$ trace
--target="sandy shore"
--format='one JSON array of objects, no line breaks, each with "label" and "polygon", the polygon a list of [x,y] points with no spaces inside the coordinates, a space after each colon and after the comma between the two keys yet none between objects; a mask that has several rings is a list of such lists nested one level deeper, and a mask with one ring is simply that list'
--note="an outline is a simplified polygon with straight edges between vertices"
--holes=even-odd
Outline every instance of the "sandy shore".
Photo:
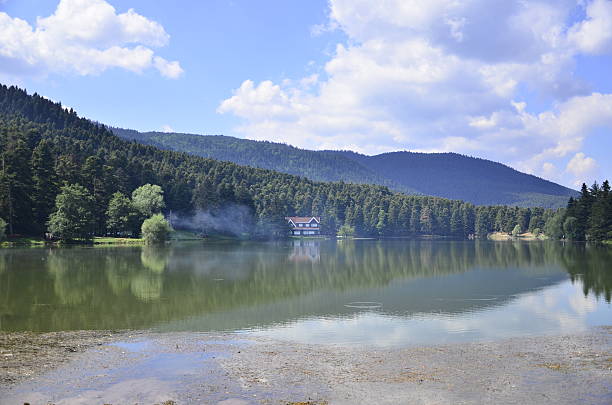
[{"label": "sandy shore", "polygon": [[167,333],[64,332],[53,334],[0,334],[0,404],[112,404],[197,403],[226,405],[261,404],[489,404],[576,404],[612,404],[612,328],[606,327],[575,335],[517,338],[499,341],[391,349],[297,344],[253,337],[247,334]]}]

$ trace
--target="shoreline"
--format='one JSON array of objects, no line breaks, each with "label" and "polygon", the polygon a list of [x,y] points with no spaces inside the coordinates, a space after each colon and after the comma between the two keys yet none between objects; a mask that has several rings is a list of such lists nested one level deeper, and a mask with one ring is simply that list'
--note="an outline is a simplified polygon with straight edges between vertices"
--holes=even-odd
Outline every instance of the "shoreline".
[{"label": "shoreline", "polygon": [[[568,404],[572,403],[605,404],[612,400],[612,326],[592,328],[581,334],[521,337],[492,341],[398,348],[356,347],[333,345],[309,345],[256,337],[245,333],[218,333],[127,331],[82,331],[39,334],[29,333],[0,333],[0,354],[4,363],[0,369],[0,403],[90,403],[94,401],[114,404],[138,401],[143,404],[161,403],[170,400],[177,403],[248,404],[341,404],[364,403],[390,404],[401,403],[551,403]],[[22,349],[7,357],[11,349]]]}]

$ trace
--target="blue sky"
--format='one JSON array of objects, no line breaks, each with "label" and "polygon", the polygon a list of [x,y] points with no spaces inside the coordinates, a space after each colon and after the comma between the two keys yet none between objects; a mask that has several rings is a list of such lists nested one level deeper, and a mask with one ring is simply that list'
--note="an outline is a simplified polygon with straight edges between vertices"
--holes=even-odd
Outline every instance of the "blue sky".
[{"label": "blue sky", "polygon": [[0,0],[0,81],[21,86],[74,108],[82,115],[107,124],[136,129],[218,134],[283,142],[310,149],[350,149],[370,154],[393,150],[452,151],[495,160],[569,186],[612,177],[612,76],[612,0],[468,0],[381,0],[374,3],[364,0],[255,1],[49,0]]}]

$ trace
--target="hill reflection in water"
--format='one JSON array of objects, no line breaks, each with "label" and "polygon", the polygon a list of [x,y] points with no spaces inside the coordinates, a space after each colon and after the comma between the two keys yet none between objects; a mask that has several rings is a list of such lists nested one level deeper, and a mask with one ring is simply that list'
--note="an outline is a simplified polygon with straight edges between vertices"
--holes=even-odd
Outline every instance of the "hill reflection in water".
[{"label": "hill reflection in water", "polygon": [[[386,329],[382,326],[414,322],[407,327],[425,330],[429,327],[426,320],[443,322],[447,326],[457,321],[496,325],[495,312],[522,303],[533,309],[531,315],[517,309],[503,315],[517,318],[516,330],[537,330],[533,313],[546,310],[542,298],[551,293],[561,305],[546,311],[561,311],[571,300],[582,309],[566,316],[568,328],[575,330],[582,325],[599,323],[592,315],[610,308],[612,249],[583,245],[548,243],[436,242],[413,241],[339,241],[299,240],[279,243],[186,243],[155,247],[30,249],[0,249],[0,331],[40,331],[87,329],[140,329],[153,327],[163,330],[252,330],[289,337],[293,334],[317,336],[332,325],[347,330],[359,320],[357,328]],[[377,306],[355,307],[354,302],[376,302]],[[481,327],[458,328],[466,336]]]}]

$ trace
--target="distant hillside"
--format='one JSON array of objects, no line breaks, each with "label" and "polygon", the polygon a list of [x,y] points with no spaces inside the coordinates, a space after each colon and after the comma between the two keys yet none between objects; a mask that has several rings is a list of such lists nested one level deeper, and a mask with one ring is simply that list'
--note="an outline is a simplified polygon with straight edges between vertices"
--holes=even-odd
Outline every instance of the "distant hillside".
[{"label": "distant hillside", "polygon": [[158,147],[162,149],[184,152],[203,157],[226,161],[248,166],[274,170],[289,174],[304,176],[310,179],[318,181],[343,181],[348,183],[385,185],[395,190],[410,194],[420,194],[415,190],[401,184],[391,181],[367,168],[355,160],[334,152],[304,150],[284,144],[264,141],[256,141],[220,135],[201,135],[177,133],[151,132],[142,132],[117,128],[110,128],[117,135],[123,138]]},{"label": "distant hillside", "polygon": [[348,151],[340,151],[335,153],[350,158],[388,180],[429,195],[468,201],[480,205],[492,205],[501,204],[508,205],[558,207],[566,205],[569,197],[579,195],[576,191],[538,177],[520,172],[500,163],[453,153],[428,153],[394,152],[371,156],[364,155]]},{"label": "distant hillside", "polygon": [[184,152],[204,157],[297,175],[301,175],[317,181],[342,181],[350,183],[384,185],[394,190],[409,194],[422,194],[463,200],[479,205],[514,205],[526,207],[540,206],[553,208],[566,206],[569,196],[578,195],[576,191],[531,175],[525,174],[499,163],[452,153],[429,154],[406,152],[395,152],[369,156],[347,151],[315,151],[299,149],[285,144],[248,140],[219,135],[201,135],[174,133],[146,132],[113,128],[113,132],[123,138],[166,149]]}]

